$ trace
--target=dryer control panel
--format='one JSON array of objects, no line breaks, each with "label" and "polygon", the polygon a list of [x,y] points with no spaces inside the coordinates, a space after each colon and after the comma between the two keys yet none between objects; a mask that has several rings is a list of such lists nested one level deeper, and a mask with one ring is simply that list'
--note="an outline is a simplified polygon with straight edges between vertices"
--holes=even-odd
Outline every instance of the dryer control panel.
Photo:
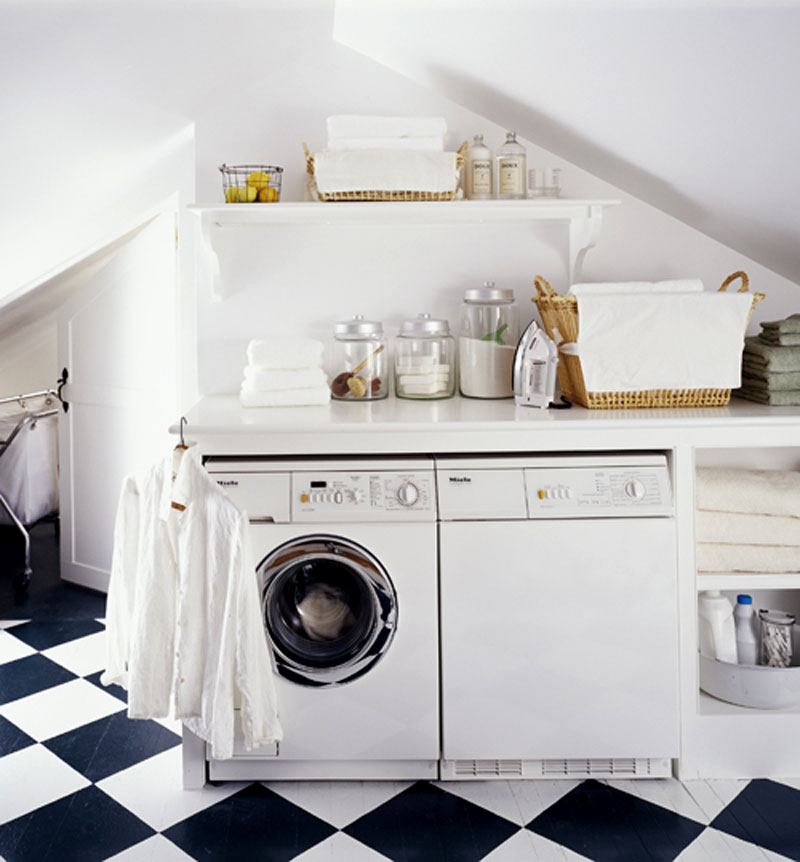
[{"label": "dryer control panel", "polygon": [[375,519],[386,520],[431,520],[435,517],[433,473],[415,471],[407,472],[365,472],[332,471],[328,472],[297,472],[292,474],[292,491],[291,495],[292,521],[332,520],[355,521]]}]

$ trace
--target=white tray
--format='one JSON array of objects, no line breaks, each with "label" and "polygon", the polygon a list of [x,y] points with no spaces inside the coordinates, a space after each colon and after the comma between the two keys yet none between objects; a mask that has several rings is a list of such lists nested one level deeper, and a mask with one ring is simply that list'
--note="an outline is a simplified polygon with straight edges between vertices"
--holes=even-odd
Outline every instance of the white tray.
[{"label": "white tray", "polygon": [[762,666],[732,664],[707,657],[700,654],[699,683],[701,690],[719,699],[741,706],[765,709],[774,709],[800,704],[800,667],[778,668]]}]

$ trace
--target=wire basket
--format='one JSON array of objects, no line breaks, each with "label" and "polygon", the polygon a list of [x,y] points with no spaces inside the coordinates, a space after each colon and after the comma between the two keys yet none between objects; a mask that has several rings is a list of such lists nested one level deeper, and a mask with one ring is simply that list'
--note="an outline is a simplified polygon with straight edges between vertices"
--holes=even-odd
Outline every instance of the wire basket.
[{"label": "wire basket", "polygon": [[[323,202],[338,201],[442,201],[455,199],[458,194],[458,180],[456,179],[452,190],[441,192],[433,192],[414,190],[366,190],[331,192],[323,193],[318,190],[316,182],[314,154],[309,151],[307,144],[303,143],[307,172],[310,176],[309,183],[309,188],[312,198]],[[456,152],[456,171],[459,175],[464,165],[468,145],[465,141]]]},{"label": "wire basket", "polygon": [[230,166],[224,164],[218,168],[222,175],[224,199],[228,203],[273,203],[279,201],[283,168],[269,165],[253,164]]},{"label": "wire basket", "polygon": [[[724,406],[729,403],[731,392],[730,388],[658,389],[616,392],[587,392],[580,357],[560,352],[557,373],[562,393],[567,399],[581,404],[586,407],[599,409],[664,407],[668,408]],[[555,342],[577,342],[579,329],[577,295],[558,295],[545,278],[536,275],[534,282],[538,295],[531,299],[537,306],[546,332]],[[734,280],[741,279],[742,284],[738,292],[748,292],[749,277],[741,270],[726,277],[719,290],[724,292]],[[766,297],[763,293],[753,293],[749,318],[757,303]]]}]

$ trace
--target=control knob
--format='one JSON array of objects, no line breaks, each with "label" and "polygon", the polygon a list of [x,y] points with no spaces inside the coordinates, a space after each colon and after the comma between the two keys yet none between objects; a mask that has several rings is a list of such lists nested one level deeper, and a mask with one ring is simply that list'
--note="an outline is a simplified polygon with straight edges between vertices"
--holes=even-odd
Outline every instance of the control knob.
[{"label": "control knob", "polygon": [[404,506],[409,507],[414,505],[419,498],[419,489],[412,482],[406,481],[399,486],[396,493],[397,500]]},{"label": "control knob", "polygon": [[631,479],[624,484],[625,495],[632,499],[637,500],[643,499],[646,493],[645,487],[641,481],[637,479]]}]

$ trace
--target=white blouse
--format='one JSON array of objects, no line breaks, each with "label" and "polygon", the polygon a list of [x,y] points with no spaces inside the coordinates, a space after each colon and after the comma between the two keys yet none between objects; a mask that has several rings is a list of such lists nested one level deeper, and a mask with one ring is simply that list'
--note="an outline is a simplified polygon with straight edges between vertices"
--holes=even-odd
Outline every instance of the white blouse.
[{"label": "white blouse", "polygon": [[257,579],[251,559],[247,517],[204,470],[193,450],[177,450],[141,475],[128,477],[123,484],[115,526],[113,557],[106,612],[107,665],[100,682],[121,684],[128,692],[129,718],[156,718],[168,716],[173,697],[176,717],[184,720],[187,727],[210,744],[213,759],[232,757],[235,708],[239,708],[245,748],[279,741],[283,737],[276,706],[274,678],[261,613]]}]

